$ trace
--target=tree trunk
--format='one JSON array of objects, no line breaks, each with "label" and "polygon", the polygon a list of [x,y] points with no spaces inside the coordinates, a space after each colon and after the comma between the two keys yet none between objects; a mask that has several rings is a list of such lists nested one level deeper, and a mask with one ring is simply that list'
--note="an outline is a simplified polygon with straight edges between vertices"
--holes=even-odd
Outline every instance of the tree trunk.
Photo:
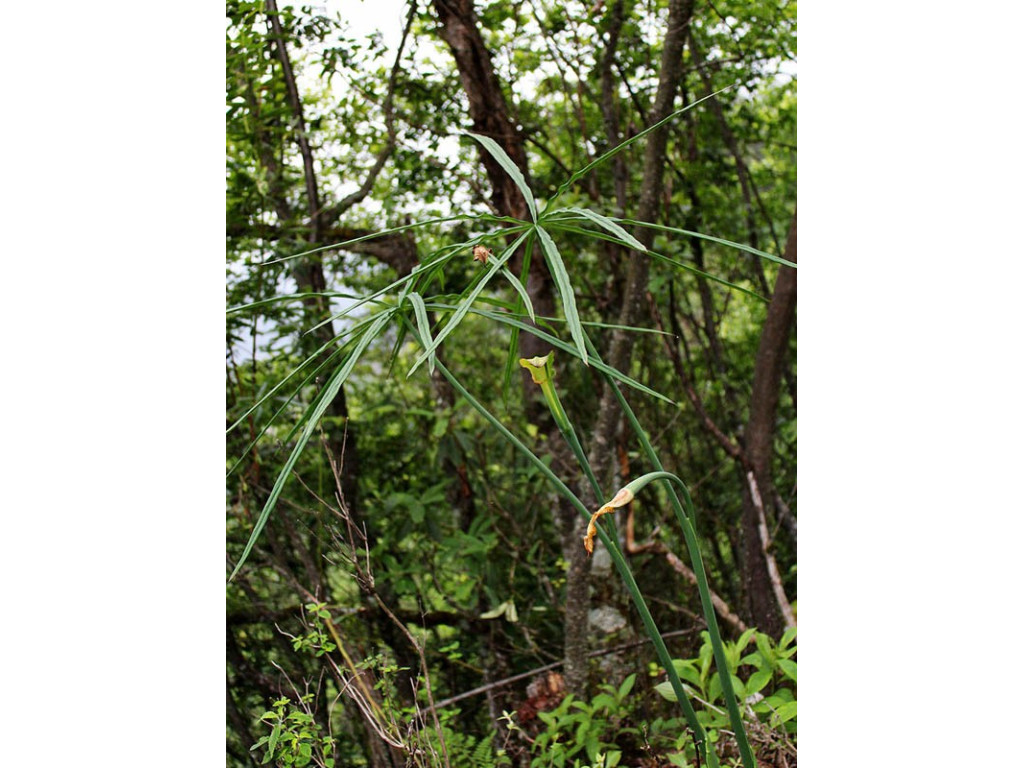
[{"label": "tree trunk", "polygon": [[[650,117],[652,125],[671,114],[681,74],[683,45],[694,5],[693,0],[670,0],[668,24],[663,46],[659,83]],[[604,385],[596,425],[592,434],[588,459],[607,496],[615,457],[615,437],[622,415],[611,387]],[[647,136],[644,158],[644,169],[637,218],[643,221],[654,221],[657,217],[658,202],[661,198],[668,132],[665,126]],[[649,258],[640,253],[631,252],[628,264],[626,284],[622,292],[618,325],[635,326],[644,308],[649,272]],[[606,363],[627,374],[630,368],[635,340],[622,331],[614,331]],[[587,556],[579,543],[586,523],[579,519],[575,550],[571,554],[570,562]],[[580,499],[593,510],[606,499],[595,499],[588,485]],[[644,227],[638,234],[638,240],[647,248],[653,243],[654,230]],[[567,683],[572,691],[572,683],[567,673]],[[585,623],[578,631],[582,633],[586,631]]]},{"label": "tree trunk", "polygon": [[[776,597],[778,584],[774,585],[769,563],[770,557],[761,527],[761,519],[765,509],[771,507],[774,498],[771,468],[780,383],[791,330],[795,319],[797,278],[795,269],[783,266],[779,271],[760,340],[753,379],[750,410],[744,437],[745,452],[761,496],[760,506],[750,484],[744,477],[742,522],[743,542],[743,578],[749,614],[753,625],[777,638],[784,627],[783,615],[786,609]],[[795,263],[797,259],[797,226],[794,212],[784,257]]]}]

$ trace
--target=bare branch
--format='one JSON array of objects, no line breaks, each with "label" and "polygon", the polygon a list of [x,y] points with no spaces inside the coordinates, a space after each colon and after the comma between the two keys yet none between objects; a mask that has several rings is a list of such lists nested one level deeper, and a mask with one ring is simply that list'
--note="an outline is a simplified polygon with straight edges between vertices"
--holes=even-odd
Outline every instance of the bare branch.
[{"label": "bare branch", "polygon": [[758,531],[771,583],[779,609],[783,616],[786,628],[796,626],[796,621],[790,604],[783,588],[776,560],[770,550],[770,542],[764,508],[757,482],[753,471],[747,471],[746,476],[753,504],[757,512],[758,518]]}]

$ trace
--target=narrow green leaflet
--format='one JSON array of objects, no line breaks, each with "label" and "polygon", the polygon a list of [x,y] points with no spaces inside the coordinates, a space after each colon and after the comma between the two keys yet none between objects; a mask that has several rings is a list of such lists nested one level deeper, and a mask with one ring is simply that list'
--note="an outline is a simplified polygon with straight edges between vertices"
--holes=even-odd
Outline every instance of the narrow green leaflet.
[{"label": "narrow green leaflet", "polygon": [[[508,352],[502,378],[502,400],[508,410],[510,388],[513,374],[517,367],[517,362],[519,358],[518,350],[519,328],[511,328]],[[524,250],[521,266],[520,286],[528,282],[530,269],[536,236],[531,233]],[[520,314],[518,305],[512,310],[514,314]],[[531,317],[536,325],[535,316],[531,313]]]},{"label": "narrow green leaflet", "polygon": [[[426,270],[430,270],[432,274],[458,253],[466,248],[486,241],[502,234],[526,230],[530,225],[502,229],[497,232],[491,232],[475,237],[468,241],[443,247],[430,255],[435,257],[432,261],[422,262],[415,267],[409,274],[399,278],[383,288],[361,299],[345,309],[309,329],[304,333],[310,333],[332,321],[342,318],[367,303],[387,293],[392,289],[403,284],[407,284],[401,295],[403,300],[407,290],[412,286],[412,282],[424,276]],[[420,285],[420,290],[424,290],[424,286]]]},{"label": "narrow green leaflet", "polygon": [[607,217],[587,209],[572,207],[553,212],[553,215],[562,212],[571,212],[590,220],[597,224],[628,244],[634,249],[642,252],[646,252],[647,248],[613,220]]},{"label": "narrow green leaflet", "polygon": [[467,131],[467,135],[478,141],[495,159],[512,179],[523,194],[530,211],[532,219],[535,223],[538,219],[535,199],[519,168],[496,142],[488,137],[473,133]]},{"label": "narrow green leaflet", "polygon": [[325,251],[343,248],[350,245],[388,235],[419,228],[433,224],[454,221],[474,220],[498,223],[516,223],[516,219],[509,217],[499,217],[488,214],[481,214],[473,215],[459,214],[451,216],[435,218],[373,232],[369,234],[336,243],[328,244],[305,251],[276,259],[261,262],[254,266],[268,266]]},{"label": "narrow green leaflet", "polygon": [[538,226],[537,232],[551,272],[562,298],[564,314],[572,337],[580,354],[581,359],[585,365],[590,365],[584,339],[585,335],[578,314],[574,294],[570,280],[559,252],[550,236],[542,227]]},{"label": "narrow green leaflet", "polygon": [[559,187],[555,194],[549,201],[545,210],[553,204],[555,200],[571,187],[575,182],[597,166],[605,162],[638,140],[692,108],[705,101],[735,86],[727,86],[727,87],[706,96],[669,115],[659,122],[652,125],[594,160],[583,168],[573,173],[569,179]]},{"label": "narrow green leaflet", "polygon": [[[356,323],[350,328],[341,332],[323,344],[293,370],[289,374],[242,414],[236,421],[227,428],[226,432],[229,433],[243,423],[246,418],[310,363],[317,361],[322,353],[333,345],[337,346],[341,339],[356,332],[356,331],[374,320],[372,316]],[[310,378],[321,370],[335,357],[340,353],[340,348],[334,351],[324,360],[319,363]],[[300,389],[311,379],[307,378],[299,387]],[[294,398],[294,393],[289,399]]]},{"label": "narrow green leaflet", "polygon": [[[579,357],[579,351],[574,345],[562,341],[556,337],[526,323],[507,313],[495,312],[474,308],[471,312],[494,321],[499,322],[521,331],[526,331],[556,348],[562,350],[575,357]],[[630,387],[672,405],[676,405],[675,401],[635,380],[597,359],[590,358],[590,364],[597,370],[612,377]],[[431,304],[429,308],[437,310],[450,310],[454,308],[449,305],[436,304]]]},{"label": "narrow green leaflet", "polygon": [[459,324],[471,307],[473,303],[493,276],[499,272],[506,262],[526,238],[528,233],[524,232],[508,247],[498,256],[491,261],[488,271],[463,301],[459,303],[459,308],[445,326],[431,342],[427,345],[425,350],[413,365],[407,376],[411,376],[426,359],[434,354],[437,348],[443,341]]},{"label": "narrow green leaflet", "polygon": [[[430,330],[430,326],[424,302],[421,296],[415,292],[411,292],[407,298],[413,306],[414,311],[421,336],[429,346],[432,341]],[[432,353],[428,359],[428,366],[430,373],[434,373],[434,365],[436,357],[436,353]]]},{"label": "narrow green leaflet", "polygon": [[[712,281],[748,295],[761,302],[768,303],[768,299],[748,289],[707,272],[687,263],[676,260],[647,248],[646,253],[656,260],[662,261],[684,270],[692,272]],[[626,242],[601,232],[573,226],[562,223],[566,220],[550,220],[547,225],[552,229],[584,235],[626,246]]]},{"label": "narrow green leaflet", "polygon": [[753,254],[765,259],[790,267],[797,268],[797,264],[775,255],[765,252],[744,244],[707,235],[693,231],[629,219],[613,219],[615,221],[632,225],[645,227],[663,231],[671,232],[710,241]]},{"label": "narrow green leaflet", "polygon": [[315,406],[311,407],[306,420],[306,424],[288,459],[279,475],[238,562],[229,577],[229,581],[233,579],[247,559],[259,536],[262,532],[297,461],[330,403],[334,400],[344,381],[348,378],[365,349],[390,319],[393,309],[381,314],[363,334],[343,365],[332,375]]},{"label": "narrow green leaflet", "polygon": [[[399,278],[383,288],[373,293],[362,298],[350,306],[338,313],[333,315],[310,328],[303,333],[308,334],[329,323],[348,315],[356,309],[370,302],[387,293],[392,289],[407,282],[413,280],[417,275],[416,271]],[[437,265],[442,262],[446,261],[454,256],[454,252],[446,255],[424,265],[424,268]]]},{"label": "narrow green leaflet", "polygon": [[502,267],[501,272],[502,274],[517,292],[523,301],[526,310],[532,321],[536,322],[536,319],[532,302],[525,288],[519,279],[510,271],[506,267]]},{"label": "narrow green leaflet", "polygon": [[[314,381],[319,372],[331,362],[342,351],[340,347],[307,375],[307,376],[284,401],[275,413],[263,425],[238,457],[226,474],[229,478],[241,464],[245,458],[263,437],[267,431],[290,405],[303,389]],[[261,404],[269,394],[260,400]],[[255,410],[258,404],[249,410]],[[278,389],[281,385],[273,389]]]},{"label": "narrow green leaflet", "polygon": [[230,307],[226,311],[226,315],[235,314],[264,306],[315,297],[357,299],[361,297],[352,294],[330,291],[325,291],[321,292],[304,292],[279,295],[271,298]]}]

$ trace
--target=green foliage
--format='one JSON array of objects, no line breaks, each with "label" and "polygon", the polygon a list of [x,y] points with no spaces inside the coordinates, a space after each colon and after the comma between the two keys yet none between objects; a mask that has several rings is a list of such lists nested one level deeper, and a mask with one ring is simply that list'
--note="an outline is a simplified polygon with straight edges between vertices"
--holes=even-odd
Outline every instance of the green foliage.
[{"label": "green foliage", "polygon": [[[289,699],[283,698],[273,702],[273,708],[264,712],[260,719],[261,723],[271,728],[271,734],[262,736],[250,749],[255,752],[266,751],[260,764],[301,768],[310,764],[326,768],[335,768],[334,738],[324,733],[306,707],[297,706]],[[311,693],[301,696],[301,705],[308,705],[314,698]]]},{"label": "green foliage", "polygon": [[588,702],[578,701],[570,694],[551,712],[538,712],[538,717],[546,727],[536,738],[531,746],[531,768],[599,768],[613,768],[620,763],[623,752],[622,741],[634,741],[640,732],[637,727],[628,724],[633,714],[628,699],[637,677],[633,674],[626,678],[620,686],[602,685],[600,693]]},{"label": "green foliage", "polygon": [[[440,756],[441,743],[421,720],[425,682],[407,643],[363,594],[338,546],[347,530],[333,510],[338,490],[327,453],[344,441],[358,466],[350,500],[378,591],[425,646],[437,698],[477,687],[499,652],[511,675],[561,655],[566,562],[552,514],[551,467],[575,491],[576,479],[552,462],[550,438],[518,383],[519,341],[533,329],[558,355],[558,389],[581,449],[588,450],[605,373],[629,388],[630,405],[668,469],[698,484],[700,550],[715,590],[736,607],[745,589],[738,576],[741,496],[727,456],[691,406],[667,349],[674,346],[706,412],[732,438],[744,422],[756,349],[795,197],[795,81],[775,74],[795,53],[795,5],[729,2],[699,9],[691,26],[705,64],[687,47],[681,107],[725,87],[726,91],[670,119],[665,201],[651,248],[650,302],[664,314],[660,335],[653,319],[633,332],[634,365],[612,369],[590,350],[607,350],[628,263],[642,225],[629,217],[640,178],[639,150],[656,79],[664,5],[626,4],[612,82],[623,152],[613,155],[602,106],[601,60],[614,5],[476,3],[484,38],[529,154],[524,194],[533,208],[528,221],[514,222],[484,212],[489,190],[479,169],[478,140],[457,139],[469,126],[462,83],[437,35],[432,6],[420,4],[397,76],[394,103],[396,145],[367,197],[334,225],[337,231],[311,244],[304,173],[291,106],[262,3],[233,0],[227,5],[227,245],[228,553],[235,580],[229,585],[229,695],[241,715],[230,722],[231,765],[244,763],[243,720],[273,761],[327,758],[322,735],[333,732],[337,765],[368,764],[368,731],[353,707],[326,675],[327,696],[286,706],[277,720],[259,717],[276,694],[259,686],[285,668],[293,680],[316,680],[346,652],[361,652],[397,734]],[[281,8],[285,44],[291,52],[325,206],[361,184],[386,139],[381,107],[393,57],[380,38],[354,39],[343,22],[309,8]],[[619,703],[606,687],[595,698],[570,701],[558,739],[574,746],[581,727],[599,750],[579,747],[565,765],[626,764],[648,747],[669,761],[693,761],[690,725],[665,704],[653,714],[649,689],[629,691]],[[757,634],[741,648],[725,643],[731,680],[758,715],[749,726],[795,734],[795,659]],[[700,612],[699,598],[655,557],[631,556],[637,586],[657,626],[687,626],[676,606]],[[505,765],[484,707],[439,712],[452,766]],[[795,507],[795,369],[790,363],[781,393],[774,472],[781,499]],[[550,263],[561,318],[536,317],[526,274],[495,264],[519,235],[528,257]],[[682,554],[686,543],[660,488],[639,509],[637,531]],[[693,694],[719,707],[724,701],[710,651],[694,649],[693,670],[678,673]],[[411,274],[398,273],[373,250],[394,236],[409,236],[418,263]],[[508,442],[462,394],[440,398],[441,365],[533,455]],[[773,546],[788,594],[795,595],[795,544],[773,520]],[[724,760],[732,760],[722,714],[701,705],[696,712]],[[752,198],[745,201],[736,162],[711,104],[718,103],[746,166]],[[658,468],[641,448],[621,445],[633,476]],[[326,288],[306,291],[297,281],[312,264],[322,266]],[[484,266],[468,256],[478,243],[498,254]],[[619,172],[628,191],[623,211],[615,194]],[[330,317],[334,339],[312,330]],[[348,418],[329,407],[344,396]],[[332,616],[344,647],[327,630]],[[300,728],[291,711],[313,718]]]},{"label": "green foliage", "polygon": [[333,652],[337,647],[331,640],[325,628],[324,621],[330,618],[330,614],[326,609],[325,603],[308,603],[305,607],[311,628],[310,632],[291,639],[294,651],[311,651],[317,657]]},{"label": "green foliage", "polygon": [[[746,631],[735,641],[725,643],[724,648],[734,689],[744,703],[744,716],[763,745],[778,749],[795,744],[797,729],[796,671],[796,628],[786,631],[777,644],[769,636],[752,629]],[[703,643],[696,659],[673,660],[673,665],[689,694],[703,704],[698,716],[711,741],[722,743],[722,732],[730,727],[729,717],[723,709],[724,701],[719,678],[711,674],[713,648],[707,631],[702,633]],[[665,700],[676,701],[675,692],[667,681],[653,687]],[[752,642],[755,648],[747,654]]]}]

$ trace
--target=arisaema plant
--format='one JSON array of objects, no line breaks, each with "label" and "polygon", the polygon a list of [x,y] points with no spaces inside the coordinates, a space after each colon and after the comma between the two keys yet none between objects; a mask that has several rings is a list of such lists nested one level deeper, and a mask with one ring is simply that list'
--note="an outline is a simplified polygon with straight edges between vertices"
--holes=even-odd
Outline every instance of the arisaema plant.
[{"label": "arisaema plant", "polygon": [[[595,536],[604,543],[646,629],[693,735],[699,757],[712,766],[718,763],[713,749],[708,749],[704,731],[613,531],[598,519],[629,501],[649,483],[664,480],[691,559],[731,722],[745,768],[756,768],[730,678],[694,524],[694,504],[683,480],[665,471],[648,438],[620,389],[624,385],[655,399],[673,401],[602,361],[587,332],[588,323],[581,318],[576,302],[571,267],[557,245],[563,234],[581,235],[614,243],[633,252],[635,258],[651,258],[762,299],[747,289],[642,245],[626,228],[649,227],[671,236],[704,239],[791,267],[797,266],[781,258],[745,245],[678,228],[609,216],[580,206],[558,206],[561,196],[585,174],[701,101],[696,102],[644,130],[572,174],[541,207],[519,169],[494,140],[470,133],[517,184],[528,205],[528,220],[484,214],[462,214],[421,221],[287,257],[293,259],[375,238],[453,221],[467,222],[483,231],[467,240],[447,244],[424,257],[411,273],[368,295],[358,297],[330,320],[353,316],[364,307],[370,310],[331,343],[324,344],[228,428],[235,429],[253,411],[291,382],[293,398],[318,377],[327,376],[324,384],[284,440],[294,443],[230,577],[238,574],[267,523],[296,464],[327,409],[371,343],[389,328],[396,329],[400,337],[413,340],[421,349],[406,375],[412,375],[424,364],[441,374],[472,408],[533,465],[589,522],[588,536],[579,545],[592,549]],[[570,486],[465,387],[457,375],[438,359],[438,350],[470,313],[511,328],[513,336],[504,375],[506,387],[518,360],[514,339],[521,333],[533,334],[567,361],[594,368],[613,391],[641,448],[655,470],[630,482],[597,511],[588,510]],[[560,298],[567,339],[554,332],[554,319],[537,317],[526,287],[526,264],[518,277],[508,267],[520,247],[527,255],[537,250],[546,263]],[[519,361],[541,388],[554,420],[579,463],[596,497],[605,499],[572,422],[561,405],[554,383],[553,357],[549,356]],[[435,288],[448,263],[471,252],[481,267],[454,304],[438,295]],[[499,279],[510,285],[516,298],[499,311],[486,289]],[[247,312],[258,304],[231,307],[230,312]],[[445,319],[431,328],[430,314]],[[272,301],[296,300],[295,295],[278,297]],[[263,436],[268,422],[245,451]]]}]

